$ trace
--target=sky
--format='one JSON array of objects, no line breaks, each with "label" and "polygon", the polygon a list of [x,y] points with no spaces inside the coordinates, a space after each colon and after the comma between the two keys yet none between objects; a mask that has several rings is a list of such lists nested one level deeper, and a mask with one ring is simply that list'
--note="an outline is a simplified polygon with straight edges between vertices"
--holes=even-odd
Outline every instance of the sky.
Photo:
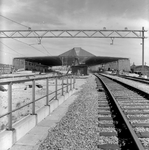
[{"label": "sky", "polygon": [[[110,30],[118,30],[116,29],[124,30],[126,26],[129,30],[142,30],[143,26],[145,30],[149,30],[149,1],[147,0],[0,0],[0,30],[27,30],[27,27],[31,27],[31,29],[94,29],[102,29],[105,27]],[[8,39],[0,38],[0,63],[11,64],[14,57],[44,56],[54,56],[58,55],[75,47],[80,47],[85,50],[97,56],[122,57],[130,59],[131,64],[140,65],[142,64],[142,50],[141,39],[114,39],[114,44],[110,45],[112,39],[82,39],[70,39],[72,38],[66,39],[62,38],[58,39],[42,39],[40,45],[37,38],[33,39]],[[145,38],[145,42],[144,61],[146,65],[149,65],[149,38]],[[149,31],[145,33],[145,37],[149,37]]]}]

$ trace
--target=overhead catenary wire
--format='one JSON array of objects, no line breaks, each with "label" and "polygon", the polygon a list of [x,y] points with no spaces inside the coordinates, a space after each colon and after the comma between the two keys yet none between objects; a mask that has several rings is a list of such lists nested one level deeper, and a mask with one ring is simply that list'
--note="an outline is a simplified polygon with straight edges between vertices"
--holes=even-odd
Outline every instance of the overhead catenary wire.
[{"label": "overhead catenary wire", "polygon": [[0,15],[2,17],[8,20],[20,25],[26,27],[26,28],[31,29],[31,27],[25,25],[13,20],[2,15]]},{"label": "overhead catenary wire", "polygon": [[[2,15],[0,15],[2,17],[6,19],[15,23],[24,27],[28,28],[28,30],[31,30],[31,27],[28,26],[20,23],[9,18]],[[38,41],[39,41],[41,40],[37,37]],[[38,36],[34,33],[32,33],[36,36]]]},{"label": "overhead catenary wire", "polygon": [[51,55],[48,51],[42,44],[41,42],[40,44],[47,53],[49,55]]},{"label": "overhead catenary wire", "polygon": [[[17,24],[22,26],[28,28],[28,30],[31,30],[31,27],[28,26],[20,23],[16,21],[2,15],[0,15],[2,17]],[[46,48],[42,45],[41,40],[42,39],[38,37],[38,34],[37,36],[34,32],[33,34],[36,36],[38,43],[37,44],[41,45],[44,50],[46,51],[46,55],[49,54],[47,55],[51,55]],[[12,38],[12,39],[27,45],[31,47],[44,54],[45,54],[45,53],[36,48],[31,45],[33,44],[28,44],[22,41]],[[2,44],[6,46],[6,47],[19,54],[20,55],[25,56],[17,52],[5,44],[1,42]]]},{"label": "overhead catenary wire", "polygon": [[[31,27],[25,25],[11,19],[2,15],[0,15],[2,17],[10,21],[14,22],[15,23],[17,24],[25,27],[28,28],[29,30],[31,30]],[[24,42],[13,38],[12,39],[17,41],[23,43],[35,49],[38,51],[42,53],[45,54],[45,53],[43,53],[42,51],[32,46],[32,44],[28,44]],[[33,33],[34,35],[37,36],[38,42],[37,44],[41,44],[41,39],[40,38],[38,38],[38,36],[35,33]],[[46,50],[46,48],[42,45],[43,48],[46,50],[47,53],[49,52]],[[35,44],[34,44],[35,45]],[[47,55],[47,54],[46,55]]]},{"label": "overhead catenary wire", "polygon": [[11,50],[20,55],[25,56],[23,55],[20,53],[19,53],[13,49],[2,42],[0,40],[0,43]]},{"label": "overhead catenary wire", "polygon": [[40,52],[44,54],[47,54],[42,51],[36,48],[30,44],[24,42],[17,39],[12,38],[12,39],[24,44],[29,46]]},{"label": "overhead catenary wire", "polygon": [[9,52],[5,52],[5,51],[0,49],[1,52],[4,53],[11,54],[12,55],[16,55],[16,54]]}]

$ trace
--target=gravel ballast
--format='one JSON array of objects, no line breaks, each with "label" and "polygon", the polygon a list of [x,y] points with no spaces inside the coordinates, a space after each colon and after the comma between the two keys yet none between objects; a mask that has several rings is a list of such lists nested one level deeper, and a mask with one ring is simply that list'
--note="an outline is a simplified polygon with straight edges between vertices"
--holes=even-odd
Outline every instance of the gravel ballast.
[{"label": "gravel ballast", "polygon": [[[91,76],[87,79],[87,83],[83,85],[83,89],[81,90],[77,99],[70,105],[66,114],[60,121],[52,130],[50,130],[47,137],[39,147],[38,150],[73,150],[84,149],[88,150],[92,149],[96,150],[98,144],[102,144],[108,143],[108,140],[104,139],[104,137],[100,136],[99,135],[100,129],[98,126],[98,93],[96,90],[95,76]],[[109,142],[111,143],[111,141],[115,141],[115,140],[114,136]]]}]

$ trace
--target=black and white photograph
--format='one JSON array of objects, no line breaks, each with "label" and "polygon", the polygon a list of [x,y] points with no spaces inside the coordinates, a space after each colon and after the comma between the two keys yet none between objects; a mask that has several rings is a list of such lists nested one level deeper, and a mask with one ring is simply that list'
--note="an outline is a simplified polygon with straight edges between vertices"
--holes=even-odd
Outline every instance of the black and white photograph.
[{"label": "black and white photograph", "polygon": [[0,0],[0,150],[149,150],[149,0]]}]

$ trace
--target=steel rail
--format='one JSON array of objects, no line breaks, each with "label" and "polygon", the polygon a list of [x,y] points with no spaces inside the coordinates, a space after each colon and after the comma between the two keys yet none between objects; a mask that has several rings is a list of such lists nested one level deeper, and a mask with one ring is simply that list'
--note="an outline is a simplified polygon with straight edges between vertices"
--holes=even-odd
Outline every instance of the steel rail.
[{"label": "steel rail", "polygon": [[[36,77],[29,79],[17,79],[13,80],[15,79],[8,81],[0,81],[0,85],[5,85],[11,83],[18,83],[27,82],[35,80],[43,80],[49,78],[50,79],[54,78],[58,77],[56,78],[66,77],[66,75],[61,76],[63,75],[59,76],[46,77],[48,76],[44,77]],[[25,77],[25,76],[24,75],[24,77]]]},{"label": "steel rail", "polygon": [[136,87],[129,85],[123,82],[116,79],[114,79],[111,77],[107,76],[103,74],[99,74],[110,79],[116,82],[121,84],[130,88],[132,88],[137,91],[142,93],[148,97],[149,97],[149,93],[148,93],[142,89],[140,89]]},{"label": "steel rail", "polygon": [[119,76],[126,79],[140,82],[145,84],[149,84],[149,80],[141,79],[142,78],[137,78],[126,76]]},{"label": "steel rail", "polygon": [[12,74],[12,76],[0,76],[0,79],[11,78],[24,77],[36,76],[36,75],[40,76],[44,76],[39,74],[34,74],[22,75],[16,75]]},{"label": "steel rail", "polygon": [[106,84],[107,83],[103,83],[105,82],[97,75],[95,76],[98,77],[98,78],[102,83],[106,89],[108,93],[114,102],[123,119],[126,124],[129,131],[138,149],[139,150],[145,150],[145,149],[142,144],[138,138],[138,137],[134,131],[131,125],[123,112],[120,106],[114,97],[112,93]]}]

